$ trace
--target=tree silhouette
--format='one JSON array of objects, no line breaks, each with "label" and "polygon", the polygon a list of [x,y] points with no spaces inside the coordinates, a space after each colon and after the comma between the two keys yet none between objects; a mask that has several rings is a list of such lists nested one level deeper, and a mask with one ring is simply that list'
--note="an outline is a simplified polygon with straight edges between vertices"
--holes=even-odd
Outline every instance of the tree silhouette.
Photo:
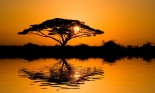
[{"label": "tree silhouette", "polygon": [[[94,29],[90,27],[87,25],[85,25],[85,23],[78,20],[65,19],[59,18],[54,18],[56,19],[47,20],[43,22],[40,24],[29,25],[31,26],[31,27],[27,29],[23,30],[24,31],[17,33],[20,34],[24,35],[27,34],[33,34],[38,35],[43,37],[47,37],[52,39],[60,43],[61,46],[65,46],[70,39],[78,37],[82,37],[95,36],[96,34],[100,34],[104,33],[103,31],[96,29]],[[54,35],[58,35],[58,37],[54,37]]]},{"label": "tree silhouette", "polygon": [[[72,89],[73,88],[78,89],[79,86],[80,88],[80,84],[86,84],[83,82],[88,81],[92,81],[97,80],[103,78],[103,75],[104,73],[102,69],[95,67],[88,67],[78,66],[74,66],[68,63],[66,59],[65,61],[65,58],[61,58],[59,62],[54,64],[54,65],[48,67],[48,66],[42,68],[36,71],[30,70],[31,69],[22,68],[20,71],[20,76],[28,77],[30,79],[35,81],[36,80],[42,83],[41,84],[40,86],[51,86],[55,87],[56,86],[62,88],[68,89]],[[65,86],[63,87],[60,85],[66,85],[66,88]]]}]

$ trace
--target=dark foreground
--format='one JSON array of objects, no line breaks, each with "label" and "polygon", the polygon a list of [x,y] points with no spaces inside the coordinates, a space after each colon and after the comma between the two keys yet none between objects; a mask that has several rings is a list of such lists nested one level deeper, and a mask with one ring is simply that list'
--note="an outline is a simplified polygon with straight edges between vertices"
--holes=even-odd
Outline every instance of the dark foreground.
[{"label": "dark foreground", "polygon": [[126,57],[130,58],[134,57],[138,58],[142,58],[147,61],[149,61],[153,58],[155,58],[155,46],[152,45],[152,43],[148,43],[144,44],[141,46],[124,46],[117,44],[116,43],[112,41],[108,41],[101,46],[89,46],[84,44],[76,46],[68,46],[64,47],[58,46],[41,46],[35,45],[30,43],[23,46],[0,46],[0,58],[23,58],[29,60],[31,60],[41,58],[75,58],[86,59],[91,57],[92,58],[102,58],[107,61],[112,62],[113,62],[118,59],[120,59]]}]

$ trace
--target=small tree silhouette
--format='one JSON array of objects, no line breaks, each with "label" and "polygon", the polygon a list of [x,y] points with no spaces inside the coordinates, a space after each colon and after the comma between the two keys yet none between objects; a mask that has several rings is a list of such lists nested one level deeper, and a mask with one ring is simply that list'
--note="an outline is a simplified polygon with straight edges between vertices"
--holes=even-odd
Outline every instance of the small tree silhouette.
[{"label": "small tree silhouette", "polygon": [[[52,39],[60,43],[61,46],[65,46],[70,39],[78,37],[82,37],[95,36],[96,34],[100,34],[104,33],[103,31],[96,29],[94,29],[86,25],[85,24],[85,23],[78,20],[65,19],[59,18],[54,18],[56,19],[47,20],[43,22],[40,24],[30,25],[31,27],[27,29],[23,30],[24,31],[17,33],[20,34],[24,35],[27,34],[33,34],[38,35],[43,37],[47,37]],[[58,36],[57,38],[52,35],[57,35],[61,38],[59,40]]]}]

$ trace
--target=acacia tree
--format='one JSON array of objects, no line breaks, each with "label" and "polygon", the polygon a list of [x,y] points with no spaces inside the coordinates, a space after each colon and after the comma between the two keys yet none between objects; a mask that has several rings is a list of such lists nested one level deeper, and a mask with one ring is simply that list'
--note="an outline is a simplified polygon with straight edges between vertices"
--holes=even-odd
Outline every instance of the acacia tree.
[{"label": "acacia tree", "polygon": [[[56,19],[47,20],[41,23],[42,24],[38,24],[30,25],[31,26],[27,29],[23,30],[24,31],[17,33],[21,35],[32,34],[38,35],[43,37],[47,37],[52,39],[60,43],[61,46],[65,46],[70,39],[78,37],[82,37],[95,36],[96,34],[100,34],[104,33],[103,31],[96,29],[94,29],[90,27],[87,25],[85,25],[85,23],[78,20],[65,19],[59,18],[54,18]],[[57,37],[53,35],[57,35],[59,37]]]}]

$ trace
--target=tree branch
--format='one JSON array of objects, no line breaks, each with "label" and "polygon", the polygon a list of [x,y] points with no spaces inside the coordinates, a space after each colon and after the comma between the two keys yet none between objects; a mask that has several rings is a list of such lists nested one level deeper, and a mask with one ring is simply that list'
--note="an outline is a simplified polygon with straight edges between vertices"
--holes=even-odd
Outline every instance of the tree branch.
[{"label": "tree branch", "polygon": [[71,37],[71,38],[82,37],[87,37],[92,35],[94,34],[89,33],[91,34],[83,33],[85,34],[76,35]]},{"label": "tree branch", "polygon": [[[50,38],[60,43],[61,44],[63,43],[59,40],[53,37],[49,36],[39,31],[39,33],[33,33],[33,32],[31,34],[35,34],[35,35],[42,36],[42,37],[47,37]],[[40,34],[39,34],[40,33]]]},{"label": "tree branch", "polygon": [[60,32],[60,36],[63,42],[65,41],[63,36]]}]

